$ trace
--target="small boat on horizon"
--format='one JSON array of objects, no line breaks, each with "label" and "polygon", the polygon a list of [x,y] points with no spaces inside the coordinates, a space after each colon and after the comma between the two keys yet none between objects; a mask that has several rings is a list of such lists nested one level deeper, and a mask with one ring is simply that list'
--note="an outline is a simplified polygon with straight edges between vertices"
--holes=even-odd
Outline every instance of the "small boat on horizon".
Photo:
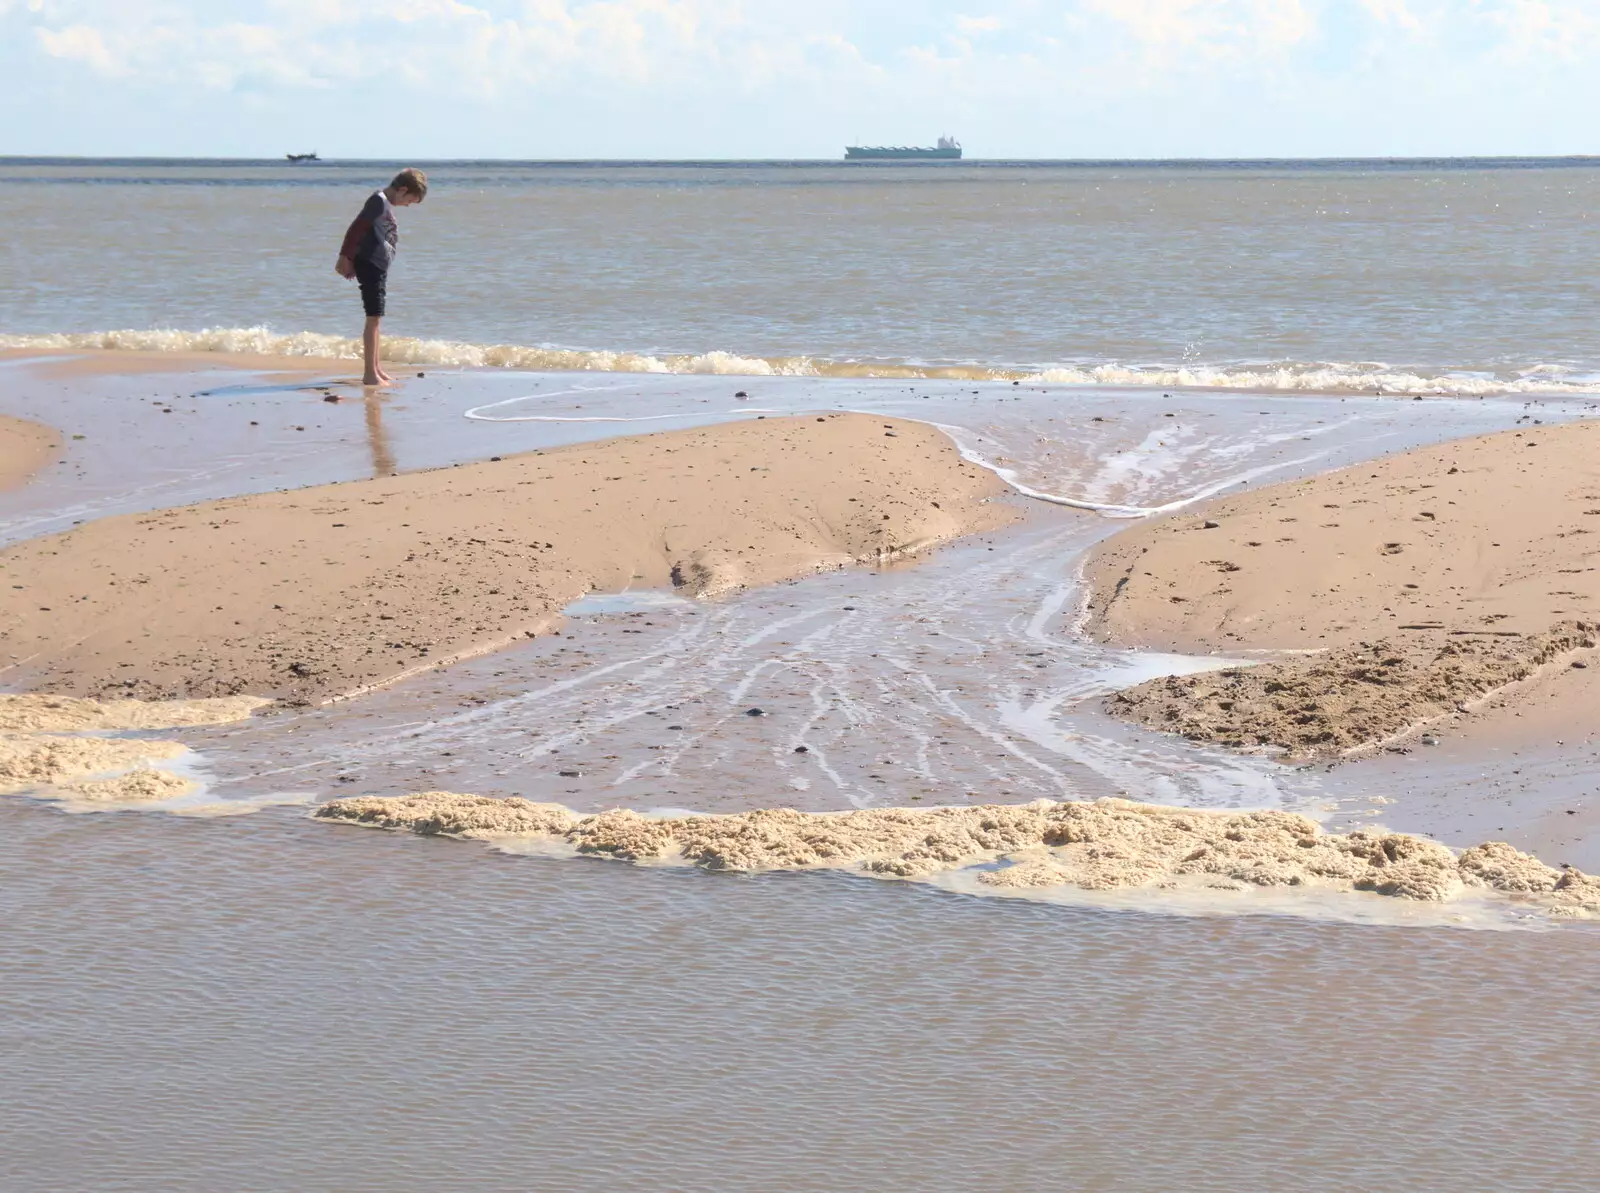
[{"label": "small boat on horizon", "polygon": [[292,163],[309,161],[313,162],[321,160],[316,152],[297,154],[292,153],[286,154],[287,160]]},{"label": "small boat on horizon", "polygon": [[962,150],[959,142],[949,135],[939,137],[936,147],[872,147],[846,146],[845,160],[961,160]]}]

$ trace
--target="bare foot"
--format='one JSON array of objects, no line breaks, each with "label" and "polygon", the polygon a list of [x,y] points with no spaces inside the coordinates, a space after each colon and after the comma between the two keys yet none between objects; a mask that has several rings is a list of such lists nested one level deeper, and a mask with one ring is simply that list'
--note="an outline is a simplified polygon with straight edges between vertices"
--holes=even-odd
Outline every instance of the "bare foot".
[{"label": "bare foot", "polygon": [[388,386],[392,384],[391,379],[383,376],[365,375],[362,380],[362,385],[367,387]]},{"label": "bare foot", "polygon": [[380,381],[385,384],[392,383],[393,379],[392,377],[380,368],[377,370]]}]

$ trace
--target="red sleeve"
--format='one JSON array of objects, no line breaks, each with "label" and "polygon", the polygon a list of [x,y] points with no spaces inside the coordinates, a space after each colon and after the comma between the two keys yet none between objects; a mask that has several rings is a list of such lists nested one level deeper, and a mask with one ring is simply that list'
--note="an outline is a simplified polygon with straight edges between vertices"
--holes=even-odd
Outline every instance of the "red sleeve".
[{"label": "red sleeve", "polygon": [[351,223],[344,237],[339,254],[341,258],[354,260],[362,242],[372,225],[372,221],[363,210]]},{"label": "red sleeve", "polygon": [[382,213],[384,205],[381,197],[375,192],[365,203],[361,211],[348,228],[341,247],[340,256],[354,261],[364,239],[377,217]]}]

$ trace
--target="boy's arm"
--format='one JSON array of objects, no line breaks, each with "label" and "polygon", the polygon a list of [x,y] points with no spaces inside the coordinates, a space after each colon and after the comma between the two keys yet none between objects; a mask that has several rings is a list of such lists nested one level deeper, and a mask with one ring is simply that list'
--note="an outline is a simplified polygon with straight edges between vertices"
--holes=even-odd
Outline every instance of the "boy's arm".
[{"label": "boy's arm", "polygon": [[[382,205],[375,194],[367,202],[347,230],[339,254],[340,263],[349,262],[353,264],[362,242],[377,216],[382,211]],[[336,267],[341,274],[348,277],[353,273],[353,268],[348,274],[344,268]]]}]

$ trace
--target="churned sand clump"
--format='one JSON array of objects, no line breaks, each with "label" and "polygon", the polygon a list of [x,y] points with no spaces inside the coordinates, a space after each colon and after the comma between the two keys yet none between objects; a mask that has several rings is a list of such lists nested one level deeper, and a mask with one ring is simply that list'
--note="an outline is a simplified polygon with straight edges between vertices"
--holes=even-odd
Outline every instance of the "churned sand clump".
[{"label": "churned sand clump", "polygon": [[15,792],[65,783],[90,775],[127,770],[144,763],[177,757],[188,752],[188,747],[174,741],[40,735],[36,736],[0,736],[0,792]]},{"label": "churned sand clump", "polygon": [[272,702],[259,697],[239,696],[191,700],[153,701],[126,700],[102,701],[47,694],[0,694],[0,732],[46,733],[103,730],[143,730],[179,728],[227,723],[246,719],[256,710]]},{"label": "churned sand clump", "polygon": [[562,835],[581,819],[563,805],[534,802],[519,798],[504,799],[435,791],[393,798],[359,797],[338,800],[318,808],[316,817],[342,820],[381,828],[402,829],[422,835],[444,835],[475,839],[517,834]]},{"label": "churned sand clump", "polygon": [[1117,799],[922,809],[896,808],[827,813],[772,809],[730,815],[654,817],[619,808],[585,817],[558,805],[437,792],[397,798],[366,797],[331,801],[312,814],[320,820],[481,839],[542,838],[560,841],[575,851],[634,861],[683,860],[711,870],[749,871],[833,868],[887,877],[917,878],[982,864],[1011,863],[981,875],[979,881],[994,888],[1070,886],[1091,890],[1166,889],[1198,883],[1221,891],[1287,886],[1371,892],[1396,898],[1445,902],[1472,890],[1504,892],[1574,915],[1600,914],[1600,882],[1571,870],[1556,871],[1502,843],[1485,844],[1458,856],[1443,844],[1413,836],[1378,831],[1328,835],[1307,817],[1279,811],[1226,813],[1163,807]]},{"label": "churned sand clump", "polygon": [[169,800],[186,795],[197,789],[197,783],[170,772],[142,767],[125,774],[109,778],[54,786],[46,793],[52,798],[74,802],[99,803],[131,803]]},{"label": "churned sand clump", "polygon": [[1104,708],[1114,715],[1195,740],[1237,748],[1276,747],[1295,757],[1338,755],[1382,743],[1480,700],[1596,643],[1595,625],[1567,621],[1529,637],[1454,637],[1438,647],[1392,639],[1335,649],[1316,657],[1151,680],[1107,697]]}]

